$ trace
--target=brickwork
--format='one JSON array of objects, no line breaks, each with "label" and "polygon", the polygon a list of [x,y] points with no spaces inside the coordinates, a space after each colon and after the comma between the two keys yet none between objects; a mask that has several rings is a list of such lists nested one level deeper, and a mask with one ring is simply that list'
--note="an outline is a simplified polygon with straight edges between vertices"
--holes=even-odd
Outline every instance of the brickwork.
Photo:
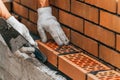
[{"label": "brickwork", "polygon": [[[120,73],[112,69],[113,68],[109,66],[105,63],[100,60],[95,58],[91,56],[88,56],[84,51],[79,48],[74,46],[75,45],[69,44],[71,45],[63,46],[59,47],[55,42],[51,40],[46,43],[43,43],[39,40],[35,41],[37,42],[40,50],[44,53],[45,53],[48,58],[48,62],[49,62],[53,65],[59,70],[68,76],[73,80],[108,80],[106,79],[115,80],[120,80]],[[112,56],[116,57],[116,64],[113,64],[119,67],[119,59],[117,59],[117,56],[120,57],[117,55],[113,55],[109,54]],[[103,55],[100,56],[103,57],[101,56],[105,57],[102,59],[106,59],[106,61],[113,61],[111,60],[106,56],[104,56],[104,51],[103,53],[102,51]],[[111,52],[110,51],[106,49],[107,52]],[[113,63],[115,61],[114,59]],[[112,57],[111,58],[112,60]]]},{"label": "brickwork", "polygon": [[37,29],[37,24],[36,26],[37,22],[37,12],[38,4],[37,0],[29,0],[31,1],[27,0],[14,0],[13,3],[13,9],[14,13],[18,15],[20,18],[21,22],[25,24],[32,33],[38,34]]},{"label": "brickwork", "polygon": [[[59,9],[59,19],[60,23],[70,29],[70,39],[72,43],[76,45],[93,55],[119,68],[120,68],[120,67],[116,65],[116,57],[111,56],[112,55],[119,55],[120,51],[120,30],[120,1],[118,0],[109,0],[109,3],[108,0],[100,1],[102,0],[64,0],[64,4],[65,2],[67,6],[70,4],[70,8],[71,9],[65,7],[69,7],[69,6],[63,7],[63,6],[59,0],[51,0],[51,6]],[[104,50],[101,49],[101,46],[105,46],[111,52],[108,52]],[[108,57],[109,60],[108,61],[105,57]],[[102,55],[104,54],[104,58]],[[120,58],[119,56],[116,56],[119,58]],[[112,54],[110,55],[108,54]]]},{"label": "brickwork", "polygon": [[[114,67],[119,68],[120,70],[120,65],[119,61],[120,57],[120,15],[120,0],[76,0],[50,0],[50,4],[53,10],[53,15],[57,17],[57,18],[71,42],[72,43],[77,46],[86,51],[91,55],[108,63]],[[35,2],[37,2],[37,0],[14,0],[13,7],[13,11],[17,14],[22,17],[22,22],[26,25],[27,25],[30,30],[31,31],[37,34],[36,24],[37,22],[37,8],[41,6]],[[39,44],[43,46],[39,46],[44,53],[48,56],[48,61],[54,65],[55,66],[60,65],[58,64],[57,63],[58,58],[57,55],[60,54],[53,51],[55,50],[52,50],[48,47],[46,46],[41,43]],[[60,60],[67,64],[61,57]],[[91,80],[91,77],[88,79]],[[72,69],[75,70],[77,69]]]}]

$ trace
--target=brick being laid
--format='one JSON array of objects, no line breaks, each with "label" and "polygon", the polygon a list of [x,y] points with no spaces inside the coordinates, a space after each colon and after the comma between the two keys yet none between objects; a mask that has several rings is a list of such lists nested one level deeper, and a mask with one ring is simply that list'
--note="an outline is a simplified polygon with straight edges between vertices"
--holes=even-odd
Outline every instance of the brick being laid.
[{"label": "brick being laid", "polygon": [[49,62],[55,66],[56,67],[58,67],[58,71],[59,70],[70,77],[74,80],[86,80],[87,78],[86,74],[87,75],[89,73],[99,71],[109,70],[112,68],[110,68],[104,64],[95,59],[92,58],[85,54],[84,54],[82,50],[77,48],[73,45],[72,44],[65,46],[61,46],[59,47],[55,42],[51,40],[46,43],[43,43],[38,40],[37,41],[38,45],[40,50],[47,56],[48,60],[48,62]]},{"label": "brick being laid", "polygon": [[56,67],[57,67],[58,63],[57,64],[58,60],[58,56],[61,54],[64,54],[77,53],[81,51],[82,50],[78,49],[74,46],[72,44],[68,45],[64,46],[66,45],[62,46],[58,46],[53,40],[50,40],[46,43],[39,42],[41,41],[39,40],[35,41],[37,42],[40,50],[47,56],[48,60],[48,62],[49,62]]},{"label": "brick being laid", "polygon": [[59,56],[58,69],[64,73],[69,76],[74,80],[86,80],[87,76],[86,78],[86,74],[87,74],[91,72],[99,71],[104,70],[110,70],[110,68],[96,60],[88,56],[81,52],[81,53],[74,54],[70,54],[61,56]]}]

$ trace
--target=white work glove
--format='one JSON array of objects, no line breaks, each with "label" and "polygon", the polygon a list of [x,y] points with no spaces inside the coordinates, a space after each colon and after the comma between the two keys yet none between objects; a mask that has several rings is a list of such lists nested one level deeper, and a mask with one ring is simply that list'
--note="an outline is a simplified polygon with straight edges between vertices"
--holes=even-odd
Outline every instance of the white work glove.
[{"label": "white work glove", "polygon": [[69,43],[69,41],[65,34],[61,28],[59,23],[58,23],[56,18],[52,15],[52,11],[51,7],[43,7],[45,8],[40,8],[36,11],[38,11],[38,17],[37,28],[40,36],[42,40],[42,42],[46,42],[47,40],[47,38],[44,30],[45,30],[50,33],[53,38],[58,45],[62,45],[65,44],[65,45]]},{"label": "white work glove", "polygon": [[[21,23],[16,19],[14,19],[16,18],[12,16],[6,20],[8,24],[9,24],[17,31],[28,41],[29,41],[30,44],[34,46],[37,46],[37,44],[30,35],[29,31],[25,25]],[[31,53],[35,51],[36,50],[32,47],[22,47],[21,49],[16,51],[15,53],[18,57],[22,57],[26,59],[30,57],[28,54],[29,53]]]},{"label": "white work glove", "polygon": [[6,20],[8,24],[9,24],[17,31],[28,41],[29,41],[30,44],[36,46],[37,44],[30,35],[29,31],[25,25],[21,23],[13,16],[12,16]]},{"label": "white work glove", "polygon": [[35,48],[33,47],[23,47],[21,48],[15,52],[15,55],[18,57],[26,59],[30,58],[34,58],[36,56],[32,53],[35,52]]}]

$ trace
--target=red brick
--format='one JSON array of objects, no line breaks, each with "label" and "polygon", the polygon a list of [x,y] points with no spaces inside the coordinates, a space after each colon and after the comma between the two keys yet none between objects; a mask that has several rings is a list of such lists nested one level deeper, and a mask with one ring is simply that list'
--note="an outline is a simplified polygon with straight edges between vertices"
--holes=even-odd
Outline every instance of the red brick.
[{"label": "red brick", "polygon": [[113,65],[119,68],[120,68],[120,54],[117,52],[104,46],[100,45],[100,51],[99,49],[100,53],[100,58]]},{"label": "red brick", "polygon": [[76,45],[85,50],[96,56],[98,56],[98,45],[96,41],[95,43],[95,41],[88,38],[80,34],[73,31],[71,33],[71,42]]},{"label": "red brick", "polygon": [[60,10],[59,13],[59,21],[64,24],[80,32],[83,32],[83,19],[81,19],[72,15]]},{"label": "red brick", "polygon": [[15,2],[13,2],[13,8],[14,12],[22,16],[23,17],[28,18],[28,9]]},{"label": "red brick", "polygon": [[21,22],[25,25],[26,25],[27,28],[32,32],[36,34],[38,34],[37,30],[37,26],[34,24],[25,19],[24,20],[23,18]]},{"label": "red brick", "polygon": [[[79,79],[84,80],[85,80],[86,77],[84,72],[81,71],[80,68],[77,67],[70,61],[61,56],[60,58],[59,56],[59,67],[58,67],[60,71],[61,71],[70,77],[74,80],[81,80]],[[78,75],[79,73],[79,77]]]},{"label": "red brick", "polygon": [[116,46],[117,46],[116,49],[120,51],[120,35],[117,35]]},{"label": "red brick", "polygon": [[[85,22],[85,34],[97,40],[98,40],[103,43],[110,46],[115,48],[115,34],[114,33],[102,28],[102,27],[95,25],[86,21]],[[103,37],[103,35],[104,35],[104,36]]]},{"label": "red brick", "polygon": [[21,0],[21,4],[22,4],[34,10],[37,10],[38,6],[37,4],[38,0]]},{"label": "red brick", "polygon": [[38,40],[38,42],[37,40],[38,46],[40,50],[41,51],[47,56],[48,62],[49,62],[56,67],[57,67],[57,56],[59,53],[55,51],[43,43]]},{"label": "red brick", "polygon": [[50,2],[51,4],[56,6],[60,8],[65,10],[70,11],[70,0],[50,0]]},{"label": "red brick", "polygon": [[115,13],[116,11],[116,0],[109,0],[109,3],[108,0],[85,0],[85,2],[90,3],[88,4],[94,5],[98,7],[102,8],[106,10],[108,10]]},{"label": "red brick", "polygon": [[100,25],[101,25],[107,28],[116,32],[120,33],[120,27],[119,29],[120,23],[120,17],[109,13],[104,11],[100,11]]},{"label": "red brick", "polygon": [[71,9],[72,13],[73,13],[80,16],[84,18],[92,21],[96,23],[98,23],[98,9],[85,4],[77,1],[72,1],[71,5],[72,3]]},{"label": "red brick", "polygon": [[29,10],[29,17],[30,21],[35,22],[33,23],[37,23],[37,21],[38,17],[37,12],[36,12]]},{"label": "red brick", "polygon": [[83,53],[79,53],[75,54],[71,54],[62,56],[59,57],[59,63],[58,61],[59,65],[58,63],[58,69],[64,73],[69,76],[74,80],[86,80],[86,75],[87,73],[101,70],[107,70],[111,69],[109,68],[103,64],[102,64],[96,60],[88,56]]}]

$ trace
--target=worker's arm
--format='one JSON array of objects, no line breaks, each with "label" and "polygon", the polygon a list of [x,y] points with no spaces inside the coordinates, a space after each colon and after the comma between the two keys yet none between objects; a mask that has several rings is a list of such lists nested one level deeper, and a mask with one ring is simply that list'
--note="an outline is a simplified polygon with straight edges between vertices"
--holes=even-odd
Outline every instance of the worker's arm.
[{"label": "worker's arm", "polygon": [[[29,31],[26,27],[26,26],[19,22],[16,18],[11,15],[7,9],[2,1],[3,0],[0,0],[0,17],[4,18],[5,20],[6,18],[7,23],[11,25],[12,25],[12,27],[18,31],[18,32],[24,36],[24,38],[25,38],[33,45],[37,45],[30,35],[29,32]],[[26,54],[24,54],[22,53],[33,52],[35,51],[33,47],[25,47],[27,48],[23,47],[19,50],[18,50],[16,54],[21,57],[22,57],[26,58],[25,59],[30,57]]]},{"label": "worker's arm", "polygon": [[7,23],[10,23],[8,24],[12,25],[12,27],[16,30],[28,40],[32,45],[36,45],[35,41],[33,40],[29,33],[29,31],[26,26],[21,23],[13,16],[9,13],[8,9],[7,9],[2,1],[3,0],[0,0],[0,17],[2,17],[6,19]]},{"label": "worker's arm", "polygon": [[11,15],[5,6],[2,0],[0,0],[0,17],[2,17],[6,19],[8,19]]},{"label": "worker's arm", "polygon": [[41,7],[48,7],[49,5],[49,0],[39,0],[39,3]]},{"label": "worker's arm", "polygon": [[69,42],[69,41],[65,34],[61,28],[59,23],[58,23],[56,18],[52,15],[52,10],[50,6],[49,5],[49,0],[39,0],[39,2],[41,6],[37,11],[38,11],[38,20],[37,25],[39,34],[43,42],[46,42],[47,40],[47,38],[44,30],[45,30],[51,34],[51,35],[58,45],[68,44]]}]

